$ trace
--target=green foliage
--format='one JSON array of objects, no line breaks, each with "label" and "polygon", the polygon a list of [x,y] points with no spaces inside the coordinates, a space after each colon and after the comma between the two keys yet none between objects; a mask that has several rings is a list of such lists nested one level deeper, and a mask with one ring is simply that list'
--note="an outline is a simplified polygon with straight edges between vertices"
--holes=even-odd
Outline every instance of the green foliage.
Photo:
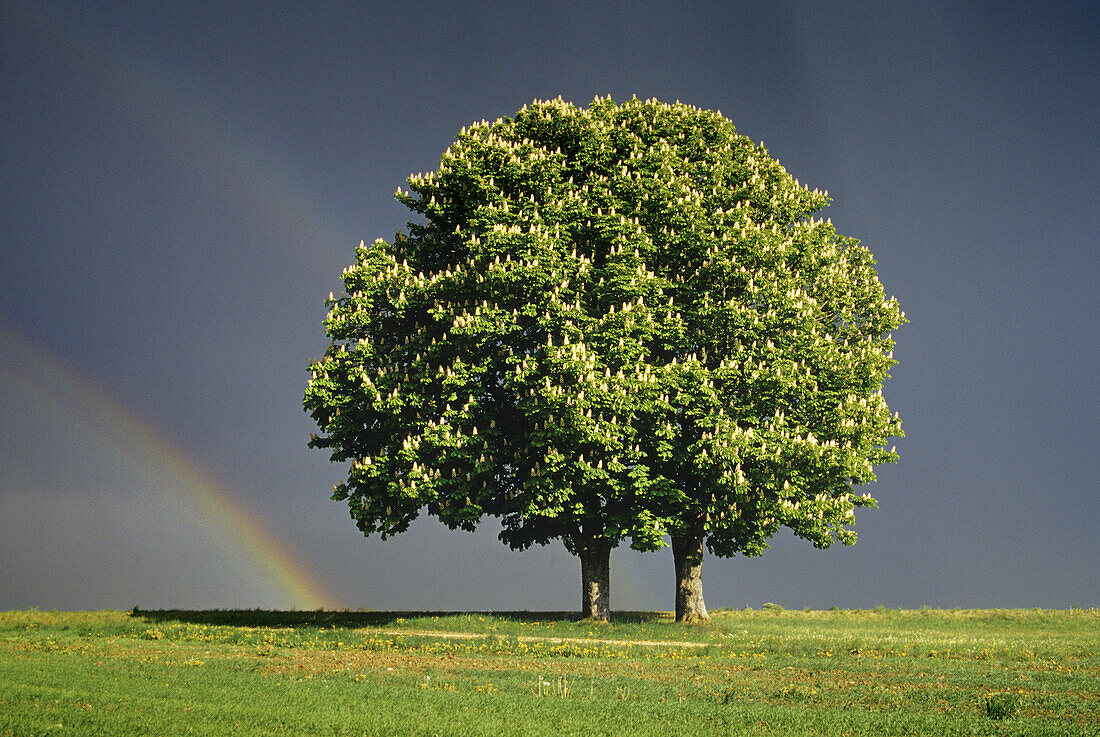
[{"label": "green foliage", "polygon": [[597,98],[587,110],[558,100],[532,104],[511,117],[473,125],[444,153],[438,171],[412,177],[396,197],[423,219],[393,241],[362,245],[343,276],[344,294],[331,296],[325,329],[332,342],[324,358],[313,364],[304,404],[322,432],[310,441],[349,469],[332,496],[347,503],[361,531],[386,536],[402,532],[424,509],[453,528],[472,529],[487,513],[503,520],[502,540],[517,549],[561,537],[575,553],[582,535],[650,550],[702,518],[709,548],[718,555],[758,554],[783,525],[819,546],[854,542],[853,509],[876,503],[852,487],[874,480],[873,465],[897,459],[884,443],[902,432],[879,392],[893,362],[891,332],[905,321],[896,301],[884,297],[869,251],[813,215],[830,201],[825,193],[803,187],[762,147],[741,136],[721,114],[684,105]]}]

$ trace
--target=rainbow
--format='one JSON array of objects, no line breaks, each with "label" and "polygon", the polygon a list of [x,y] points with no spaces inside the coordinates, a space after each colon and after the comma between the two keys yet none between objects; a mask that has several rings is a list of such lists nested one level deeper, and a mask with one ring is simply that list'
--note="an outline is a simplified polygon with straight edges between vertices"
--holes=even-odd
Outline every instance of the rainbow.
[{"label": "rainbow", "polygon": [[11,329],[0,324],[0,380],[10,390],[15,390],[62,418],[68,426],[86,428],[88,438],[96,442],[103,451],[122,461],[160,491],[172,495],[179,509],[215,533],[219,544],[249,568],[249,575],[265,581],[272,600],[303,610],[337,606],[341,599],[327,588],[321,575],[309,569],[300,556],[270,530],[264,521],[225,483],[163,435],[157,428],[53,351],[40,346]]},{"label": "rainbow", "polygon": [[[72,79],[108,104],[103,111],[155,135],[169,156],[186,161],[207,176],[206,184],[213,191],[240,202],[251,211],[250,223],[282,235],[292,231],[303,250],[351,240],[353,228],[341,227],[336,217],[287,174],[286,168],[257,143],[257,131],[192,92],[154,58],[128,56],[120,45],[98,35],[79,12],[41,3],[8,3],[0,13],[0,17],[66,79]],[[89,440],[99,444],[101,451],[139,473],[151,487],[173,494],[176,505],[185,514],[216,530],[225,547],[252,562],[250,573],[266,576],[274,599],[307,609],[335,605],[340,601],[320,583],[321,579],[240,500],[240,495],[163,434],[156,426],[57,354],[0,323],[0,379],[38,403],[36,409],[53,413],[72,427],[83,427]]]}]

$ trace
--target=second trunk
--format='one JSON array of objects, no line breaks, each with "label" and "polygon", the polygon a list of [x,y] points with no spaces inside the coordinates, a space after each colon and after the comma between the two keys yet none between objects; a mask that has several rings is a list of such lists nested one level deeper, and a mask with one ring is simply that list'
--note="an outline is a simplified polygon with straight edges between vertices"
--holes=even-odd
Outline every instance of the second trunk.
[{"label": "second trunk", "polygon": [[675,604],[676,608],[676,621],[683,623],[696,623],[710,621],[703,597],[701,571],[704,545],[702,524],[698,524],[680,535],[671,538],[677,583]]},{"label": "second trunk", "polygon": [[577,553],[581,564],[582,586],[582,615],[589,619],[600,621],[609,621],[610,611],[610,561],[611,543],[604,538],[593,536],[582,541],[577,547]]}]

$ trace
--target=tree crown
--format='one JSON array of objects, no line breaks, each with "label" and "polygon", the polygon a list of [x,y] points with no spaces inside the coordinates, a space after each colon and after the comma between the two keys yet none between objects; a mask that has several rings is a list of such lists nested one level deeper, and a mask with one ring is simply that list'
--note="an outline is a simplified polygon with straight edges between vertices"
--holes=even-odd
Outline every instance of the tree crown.
[{"label": "tree crown", "polygon": [[873,480],[873,465],[897,459],[884,443],[902,432],[879,392],[893,362],[891,332],[905,320],[895,300],[885,298],[868,250],[812,215],[828,204],[828,194],[803,187],[764,149],[738,134],[722,114],[679,104],[598,99],[586,110],[558,100],[532,104],[511,117],[473,125],[444,153],[438,171],[414,176],[396,197],[423,218],[393,240],[360,247],[343,277],[344,294],[332,297],[325,327],[332,343],[323,360],[314,364],[304,403],[324,433],[311,441],[349,465],[347,479],[335,488],[364,532],[400,533],[424,508],[450,526],[471,529],[485,513],[502,518],[504,540],[514,547],[593,534],[649,550],[686,525],[702,523],[712,552],[758,554],[781,525],[819,546],[854,541],[852,508],[875,503],[852,487]]}]

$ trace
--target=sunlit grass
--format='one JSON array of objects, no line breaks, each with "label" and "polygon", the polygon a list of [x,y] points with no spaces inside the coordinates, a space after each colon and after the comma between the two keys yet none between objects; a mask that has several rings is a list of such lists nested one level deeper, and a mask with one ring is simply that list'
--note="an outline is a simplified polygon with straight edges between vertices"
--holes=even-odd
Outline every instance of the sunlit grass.
[{"label": "sunlit grass", "polygon": [[185,612],[0,613],[0,735],[69,734],[671,734],[954,734],[1075,735],[1096,733],[1100,718],[1100,613],[1096,610],[791,612],[774,609],[766,611],[719,611],[708,626],[682,628],[664,614],[631,614],[604,626],[549,613]]}]

